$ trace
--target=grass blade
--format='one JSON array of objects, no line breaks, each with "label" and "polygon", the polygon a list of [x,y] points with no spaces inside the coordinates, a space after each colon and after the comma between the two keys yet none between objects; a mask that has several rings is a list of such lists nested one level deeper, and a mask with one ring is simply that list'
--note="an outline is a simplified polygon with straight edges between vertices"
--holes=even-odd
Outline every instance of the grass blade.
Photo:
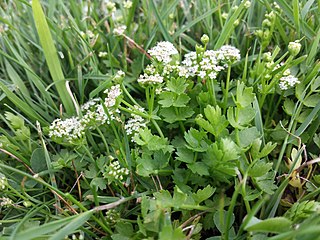
[{"label": "grass blade", "polygon": [[56,86],[58,93],[65,108],[67,113],[70,114],[74,113],[74,109],[72,101],[70,97],[66,88],[65,83],[64,77],[58,56],[51,34],[47,21],[41,6],[39,0],[32,0],[32,6],[34,17],[35,23],[43,50],[49,70],[53,80]]},{"label": "grass blade", "polygon": [[87,211],[78,215],[77,216],[76,218],[72,219],[69,223],[56,233],[49,238],[49,240],[57,240],[64,239],[66,235],[70,234],[75,230],[82,226],[92,215],[95,212],[91,211]]},{"label": "grass blade", "polygon": [[157,18],[157,24],[158,22],[161,31],[165,40],[171,42],[172,42],[172,39],[168,31],[165,27],[161,18],[160,17],[159,13],[156,6],[154,2],[154,0],[151,0],[150,3],[151,7],[155,14],[156,20]]},{"label": "grass blade", "polygon": [[1,82],[0,83],[0,88],[5,94],[12,103],[16,106],[29,117],[33,119],[34,120],[38,120],[42,125],[47,126],[48,126],[48,122],[45,120],[29,106],[26,102],[22,100],[11,91],[10,90],[6,85]]}]

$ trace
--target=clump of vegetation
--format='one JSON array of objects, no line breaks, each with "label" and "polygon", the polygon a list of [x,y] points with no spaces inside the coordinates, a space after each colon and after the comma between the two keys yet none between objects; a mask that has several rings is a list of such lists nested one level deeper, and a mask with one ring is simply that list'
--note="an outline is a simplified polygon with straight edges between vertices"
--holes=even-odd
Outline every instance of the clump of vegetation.
[{"label": "clump of vegetation", "polygon": [[271,239],[317,239],[320,230],[319,203],[320,122],[319,5],[314,1],[261,1],[129,1],[28,1],[15,0],[0,2],[0,99],[2,107],[0,111],[0,219],[1,239]]}]

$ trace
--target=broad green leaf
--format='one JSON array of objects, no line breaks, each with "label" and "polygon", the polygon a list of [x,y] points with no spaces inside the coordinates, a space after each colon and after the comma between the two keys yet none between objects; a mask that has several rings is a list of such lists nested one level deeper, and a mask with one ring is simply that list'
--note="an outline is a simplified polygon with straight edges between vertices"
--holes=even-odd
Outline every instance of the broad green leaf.
[{"label": "broad green leaf", "polygon": [[168,166],[168,163],[170,158],[170,154],[168,153],[164,154],[162,150],[158,150],[160,151],[157,151],[152,154],[146,152],[142,153],[142,156],[137,158],[137,173],[142,176],[148,176],[151,174],[158,174],[158,170],[160,170]]},{"label": "broad green leaf", "polygon": [[283,104],[283,109],[286,113],[287,114],[290,116],[292,116],[294,112],[295,105],[292,99],[286,98]]},{"label": "broad green leaf", "polygon": [[320,101],[320,96],[318,92],[317,94],[313,94],[304,99],[303,104],[308,107],[315,107]]},{"label": "broad green leaf", "polygon": [[184,205],[184,201],[185,202],[187,198],[187,194],[185,193],[176,185],[174,188],[173,198],[172,200],[174,209],[175,208],[180,208],[183,203]]},{"label": "broad green leaf", "polygon": [[193,163],[187,164],[188,168],[194,173],[199,174],[201,176],[208,176],[209,174],[208,168],[207,165],[202,162],[197,162]]},{"label": "broad green leaf", "polygon": [[161,232],[159,234],[159,240],[185,240],[186,238],[186,237],[183,233],[183,232],[181,228],[177,228],[173,229],[174,228],[170,225],[168,225],[163,227]]},{"label": "broad green leaf", "polygon": [[248,126],[255,117],[256,114],[254,110],[251,106],[247,106],[249,107],[238,109],[240,108],[229,107],[227,111],[227,117],[230,124],[231,125],[235,128],[242,129],[246,126]]},{"label": "broad green leaf", "polygon": [[33,152],[31,156],[30,162],[32,170],[36,173],[38,173],[42,171],[47,170],[47,165],[45,159],[45,155],[42,148],[36,148]]},{"label": "broad green leaf", "polygon": [[226,129],[229,124],[224,115],[222,115],[221,108],[218,106],[215,107],[208,105],[204,110],[205,115],[209,122],[203,119],[201,115],[196,118],[196,123],[207,131],[211,133],[216,137],[219,137],[220,135],[224,135],[228,134]]},{"label": "broad green leaf", "polygon": [[19,129],[23,127],[24,127],[24,119],[22,117],[12,114],[14,113],[9,112],[5,112],[5,114],[4,114],[6,118],[10,123],[13,128],[15,129]]},{"label": "broad green leaf", "polygon": [[95,177],[95,179],[94,177],[90,183],[90,187],[91,186],[97,187],[96,188],[101,190],[105,190],[108,184],[108,181],[106,179],[98,177]]},{"label": "broad green leaf", "polygon": [[202,189],[199,189],[197,192],[192,194],[192,196],[195,202],[195,204],[198,204],[211,197],[214,193],[216,189],[212,187],[209,185]]},{"label": "broad green leaf", "polygon": [[262,160],[258,160],[249,171],[248,174],[251,177],[259,177],[265,175],[268,171],[272,169],[272,167],[273,163],[266,163],[266,162]]},{"label": "broad green leaf", "polygon": [[275,177],[273,172],[269,172],[264,175],[259,177],[254,178],[257,185],[260,190],[265,192],[271,195],[272,194],[275,192],[273,191],[277,189],[277,187],[274,183],[274,179]]},{"label": "broad green leaf", "polygon": [[274,217],[276,218],[271,218],[264,220],[262,220],[245,228],[245,230],[250,231],[258,232],[275,233],[282,233],[290,230],[291,228],[292,222],[288,219],[284,217]]},{"label": "broad green leaf", "polygon": [[260,134],[256,128],[257,127],[252,127],[250,128],[246,128],[240,131],[239,134],[240,143],[240,147],[245,148],[252,144],[254,141],[256,139],[260,137]]},{"label": "broad green leaf", "polygon": [[156,197],[157,207],[163,209],[174,207],[173,206],[173,200],[171,195],[169,191],[167,190],[160,190],[160,192],[155,192],[154,195],[155,199]]},{"label": "broad green leaf", "polygon": [[179,95],[184,93],[188,85],[187,83],[186,85],[186,80],[183,78],[171,78],[169,82],[168,80],[167,87],[170,91],[175,93]]},{"label": "broad green leaf", "polygon": [[128,222],[120,221],[115,225],[115,227],[116,231],[124,237],[124,236],[126,237],[130,237],[134,234],[134,230],[132,224]]},{"label": "broad green leaf", "polygon": [[176,159],[183,162],[188,163],[192,163],[194,160],[194,154],[192,150],[185,148],[179,147],[181,148],[177,148],[177,152],[176,153],[178,157]]},{"label": "broad green leaf", "polygon": [[185,132],[184,137],[187,143],[187,148],[189,148],[191,150],[199,152],[205,152],[208,148],[208,140],[205,132],[196,130],[197,129],[192,128],[187,132]]},{"label": "broad green leaf", "polygon": [[253,88],[251,87],[245,87],[245,84],[242,82],[238,81],[237,84],[236,100],[235,102],[238,108],[244,108],[251,105],[251,104],[254,100],[255,95],[253,92]]},{"label": "broad green leaf", "polygon": [[272,142],[269,142],[260,150],[262,142],[263,141],[258,138],[252,142],[251,150],[250,150],[253,160],[263,158],[267,156],[267,155],[273,151],[273,150],[277,145],[276,143],[272,144]]},{"label": "broad green leaf", "polygon": [[179,108],[169,107],[171,108],[167,108],[161,109],[160,114],[164,117],[164,121],[168,122],[169,123],[173,123],[179,121],[185,121],[186,119],[191,117],[194,113],[194,111],[189,107],[183,107]]}]

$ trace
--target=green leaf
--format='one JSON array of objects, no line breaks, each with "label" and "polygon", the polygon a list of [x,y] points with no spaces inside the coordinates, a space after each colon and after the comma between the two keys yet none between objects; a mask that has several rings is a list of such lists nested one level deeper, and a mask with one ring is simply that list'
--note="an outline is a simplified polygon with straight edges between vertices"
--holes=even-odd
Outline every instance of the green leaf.
[{"label": "green leaf", "polygon": [[201,115],[196,118],[196,123],[207,131],[211,133],[216,137],[222,136],[227,134],[227,130],[226,129],[229,124],[224,115],[222,115],[221,108],[218,106],[215,107],[208,105],[204,110],[205,115],[209,122],[203,119]]},{"label": "green leaf", "polygon": [[5,116],[8,121],[9,121],[11,126],[15,129],[19,129],[23,127],[24,127],[24,119],[22,117],[12,114],[14,113],[9,112],[5,112]]},{"label": "green leaf", "polygon": [[252,177],[259,177],[265,175],[268,171],[272,169],[272,163],[266,163],[265,161],[261,160],[259,161],[257,161],[250,170],[249,169],[248,175]]},{"label": "green leaf", "polygon": [[142,156],[137,158],[137,173],[142,176],[148,176],[151,174],[158,174],[158,170],[160,170],[168,166],[168,163],[170,158],[170,154],[168,153],[164,153],[164,152],[160,150],[158,151],[157,151],[152,154],[146,152],[142,153]]},{"label": "green leaf", "polygon": [[180,208],[185,202],[187,198],[187,194],[185,193],[176,185],[174,188],[174,192],[172,201],[173,203],[173,207],[176,208]]},{"label": "green leaf", "polygon": [[105,190],[108,184],[107,180],[103,178],[102,178],[97,177],[93,178],[90,184],[92,186],[94,186],[101,190]]},{"label": "green leaf", "polygon": [[181,148],[177,148],[177,152],[175,153],[179,156],[176,159],[183,162],[188,163],[192,163],[194,160],[194,154],[192,150],[185,148],[179,147]]},{"label": "green leaf", "polygon": [[240,147],[245,148],[247,147],[254,142],[254,140],[260,137],[260,134],[256,128],[257,127],[252,127],[250,128],[246,128],[240,131],[239,134],[240,143]]},{"label": "green leaf", "polygon": [[287,114],[290,116],[292,116],[294,112],[295,105],[292,99],[286,98],[283,104],[283,109],[286,113]]},{"label": "green leaf", "polygon": [[251,105],[251,104],[254,100],[255,95],[253,92],[253,88],[251,87],[245,87],[245,85],[243,82],[237,81],[237,85],[236,100],[235,102],[238,108],[244,108]]},{"label": "green leaf", "polygon": [[256,223],[250,224],[251,225],[245,227],[245,230],[250,231],[258,232],[273,233],[282,233],[290,230],[291,228],[292,222],[286,218],[284,217],[274,217],[276,218],[271,218],[264,220],[262,220]]},{"label": "green leaf", "polygon": [[167,190],[160,190],[160,192],[158,192],[154,193],[154,197],[156,198],[157,207],[163,209],[169,208],[173,207],[173,200],[171,195],[169,191]]},{"label": "green leaf", "polygon": [[249,106],[245,108],[239,108],[229,107],[227,113],[227,117],[230,124],[231,125],[235,128],[239,129],[243,129],[246,126],[250,124],[253,119],[254,119],[256,114],[254,110],[251,106]]},{"label": "green leaf", "polygon": [[42,148],[38,148],[34,150],[31,156],[30,162],[32,170],[36,173],[38,173],[42,171],[47,170],[47,165],[45,160],[45,156],[44,152]]},{"label": "green leaf", "polygon": [[115,226],[116,231],[124,237],[124,236],[126,237],[130,237],[134,234],[134,230],[132,224],[128,222],[119,221]]},{"label": "green leaf", "polygon": [[162,228],[162,230],[159,234],[159,240],[185,240],[186,238],[186,237],[183,233],[181,228],[177,228],[173,229],[171,225],[167,225]]},{"label": "green leaf", "polygon": [[229,178],[236,175],[237,160],[238,160],[240,152],[239,148],[232,140],[228,139],[222,139],[221,141],[211,144],[206,153],[204,154],[203,161],[208,167],[210,170],[210,175],[213,176],[215,180],[219,181],[228,182]]},{"label": "green leaf", "polygon": [[210,175],[208,169],[207,165],[202,162],[194,162],[196,163],[187,164],[188,168],[194,173],[199,174],[201,176],[205,175],[206,176]]},{"label": "green leaf", "polygon": [[32,0],[32,7],[35,23],[43,50],[49,70],[58,92],[62,102],[68,114],[74,114],[74,108],[72,100],[68,92],[67,88],[65,84],[65,80],[60,63],[56,48],[55,48],[51,33],[41,6],[39,0]]},{"label": "green leaf", "polygon": [[80,227],[87,221],[88,221],[93,214],[95,212],[91,211],[88,211],[77,215],[76,218],[73,219],[65,226],[56,233],[49,238],[49,240],[61,240],[65,239],[65,236],[71,233]]},{"label": "green leaf", "polygon": [[303,104],[308,107],[315,107],[320,101],[320,95],[318,94],[313,94],[304,99]]},{"label": "green leaf", "polygon": [[199,189],[197,192],[192,194],[192,196],[195,202],[195,204],[198,204],[211,197],[214,193],[216,189],[212,187],[209,185],[203,189]]},{"label": "green leaf", "polygon": [[164,117],[164,121],[168,122],[169,123],[173,123],[177,121],[185,121],[186,119],[191,117],[194,113],[194,111],[189,107],[183,107],[179,108],[169,107],[171,108],[167,108],[161,109],[160,114]]},{"label": "green leaf", "polygon": [[190,98],[188,95],[183,93],[179,95],[175,93],[171,92],[165,92],[161,93],[159,97],[160,97],[159,104],[163,105],[162,106],[162,107],[167,108],[172,106],[177,107],[185,107],[188,102],[189,102]]},{"label": "green leaf", "polygon": [[187,132],[185,132],[184,137],[187,143],[187,148],[189,148],[191,150],[198,152],[205,152],[208,148],[208,140],[205,132],[203,131],[199,131],[193,128],[192,128]]},{"label": "green leaf", "polygon": [[188,85],[187,83],[186,85],[186,80],[183,78],[171,78],[169,82],[168,80],[167,87],[170,91],[175,93],[179,95],[184,93]]},{"label": "green leaf", "polygon": [[261,152],[260,150],[262,142],[263,141],[258,138],[252,142],[251,151],[250,149],[251,155],[253,159],[254,160],[266,157],[267,155],[273,151],[273,150],[277,145],[276,143],[272,144],[272,142],[269,142],[262,148]]},{"label": "green leaf", "polygon": [[265,192],[271,195],[272,194],[275,192],[273,191],[277,189],[277,187],[274,183],[274,174],[273,172],[269,172],[264,175],[259,177],[254,178],[254,181],[255,179],[257,185],[260,190]]},{"label": "green leaf", "polygon": [[139,130],[139,134],[134,136],[134,139],[137,144],[141,146],[146,146],[150,151],[154,151],[161,150],[164,152],[170,152],[174,151],[173,146],[169,145],[167,138],[162,138],[158,136],[152,134],[150,129],[146,128],[145,129],[141,129]]}]

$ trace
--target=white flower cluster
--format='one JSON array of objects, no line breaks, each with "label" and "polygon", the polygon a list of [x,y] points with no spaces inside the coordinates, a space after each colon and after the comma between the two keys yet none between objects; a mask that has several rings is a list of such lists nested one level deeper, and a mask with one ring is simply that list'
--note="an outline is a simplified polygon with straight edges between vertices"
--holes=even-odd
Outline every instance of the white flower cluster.
[{"label": "white flower cluster", "polygon": [[153,85],[160,84],[162,83],[164,79],[163,80],[163,76],[162,76],[158,73],[157,73],[153,75],[148,75],[147,73],[143,73],[145,74],[139,76],[138,83],[142,84],[143,85]]},{"label": "white flower cluster", "polygon": [[163,42],[158,42],[156,46],[149,50],[148,51],[149,54],[155,59],[159,62],[166,64],[169,64],[172,60],[172,56],[178,54],[178,52],[177,50],[172,43],[165,41],[161,41]]},{"label": "white flower cluster", "polygon": [[60,119],[55,119],[51,124],[49,128],[49,137],[58,140],[65,140],[71,143],[76,143],[80,139],[84,138],[85,130],[88,129],[93,129],[100,125],[107,123],[109,125],[111,120],[115,120],[120,121],[119,117],[115,116],[121,111],[118,109],[111,108],[115,106],[117,98],[123,93],[121,92],[120,85],[116,85],[105,91],[108,95],[104,102],[105,107],[107,108],[108,114],[106,112],[100,98],[96,98],[89,101],[80,107],[83,114],[82,118],[74,117],[68,118],[64,120]]},{"label": "white flower cluster", "polygon": [[[103,124],[108,121],[108,116],[105,112],[103,106],[100,102],[101,102],[101,98],[96,98],[89,101],[80,107],[83,113],[83,117],[80,119],[83,124],[91,129],[95,128],[95,127]],[[109,115],[112,116],[114,115]]]},{"label": "white flower cluster", "polygon": [[[137,135],[139,131],[139,129],[144,128],[146,127],[146,123],[144,119],[140,116],[135,114],[131,114],[131,118],[127,121],[124,127],[125,130],[127,135],[133,135],[131,139],[131,141],[135,141],[133,139],[135,135]],[[141,112],[144,112],[144,109],[137,106],[135,106],[136,109]]]},{"label": "white flower cluster", "polygon": [[1,200],[0,205],[2,207],[8,207],[13,205],[13,201],[9,198],[5,197],[1,198],[0,199]]},{"label": "white flower cluster", "polygon": [[180,76],[184,74],[185,77],[194,76],[198,76],[201,78],[205,78],[207,75],[211,79],[216,79],[218,73],[228,67],[228,65],[240,60],[240,51],[236,48],[232,46],[227,45],[220,47],[220,49],[216,51],[212,50],[206,50],[200,58],[199,60],[196,52],[191,52],[187,54],[182,62],[183,66],[178,69],[182,72],[179,73]]},{"label": "white flower cluster", "polygon": [[105,173],[104,171],[103,176],[109,180],[117,180],[121,181],[125,178],[123,177],[129,175],[129,171],[127,168],[121,167],[119,161],[115,160],[116,161],[112,161],[109,166],[106,166]]},{"label": "white flower cluster", "polygon": [[127,27],[125,25],[121,25],[113,29],[113,34],[117,36],[119,36],[123,35]]},{"label": "white flower cluster", "polygon": [[119,83],[118,85],[115,85],[103,92],[108,94],[107,98],[105,98],[105,106],[108,108],[115,106],[117,98],[122,94],[122,93]]},{"label": "white flower cluster", "polygon": [[65,139],[70,142],[72,142],[75,140],[80,139],[84,136],[85,130],[85,125],[81,123],[80,119],[77,117],[73,117],[69,118],[65,119],[67,120],[56,119],[52,122],[50,127],[49,128],[49,137],[52,138]]},{"label": "white flower cluster", "polygon": [[0,179],[0,190],[5,190],[7,188],[8,184],[7,178],[4,176],[3,175]]},{"label": "white flower cluster", "polygon": [[280,78],[279,85],[280,89],[282,90],[286,90],[294,86],[299,83],[301,82],[297,78],[292,75],[287,75],[289,76],[284,76]]}]

